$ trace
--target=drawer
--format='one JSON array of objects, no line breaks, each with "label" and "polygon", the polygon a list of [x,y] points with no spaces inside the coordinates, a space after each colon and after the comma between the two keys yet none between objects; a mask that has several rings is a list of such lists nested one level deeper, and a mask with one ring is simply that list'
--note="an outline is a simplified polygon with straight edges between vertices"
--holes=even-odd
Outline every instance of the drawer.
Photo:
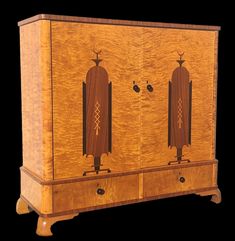
[{"label": "drawer", "polygon": [[91,208],[96,206],[114,203],[125,201],[138,199],[139,193],[139,182],[138,175],[128,175],[126,176],[122,176],[102,179],[98,179],[86,181],[82,181],[75,183],[70,183],[55,185],[53,188],[53,194],[54,212],[59,212],[71,210],[76,209]]},{"label": "drawer", "polygon": [[215,186],[214,181],[215,165],[202,165],[204,166],[199,166],[179,168],[170,169],[152,172],[144,173],[143,183],[144,191],[144,197],[148,197],[167,194],[193,190],[210,187]]}]

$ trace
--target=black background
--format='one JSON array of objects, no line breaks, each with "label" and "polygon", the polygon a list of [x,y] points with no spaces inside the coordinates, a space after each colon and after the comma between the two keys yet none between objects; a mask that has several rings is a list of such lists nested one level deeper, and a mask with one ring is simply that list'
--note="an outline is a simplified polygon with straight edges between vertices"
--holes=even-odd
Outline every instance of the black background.
[{"label": "black background", "polygon": [[147,240],[163,235],[164,239],[173,238],[181,239],[202,238],[207,234],[212,238],[221,235],[225,238],[229,234],[228,221],[227,217],[233,212],[230,205],[231,195],[233,178],[231,165],[233,161],[231,141],[229,139],[232,135],[232,113],[234,101],[232,93],[233,69],[229,60],[233,53],[232,43],[234,39],[231,32],[232,28],[231,20],[232,8],[226,1],[222,3],[199,1],[150,2],[146,1],[135,2],[130,5],[120,2],[109,1],[105,3],[100,1],[22,1],[2,8],[2,35],[0,39],[4,42],[0,53],[4,53],[2,68],[3,84],[1,97],[3,97],[2,105],[7,114],[1,119],[5,121],[3,132],[7,134],[2,146],[2,153],[6,153],[2,159],[2,188],[3,192],[2,199],[5,203],[2,207],[5,214],[3,231],[10,237],[16,236],[25,240],[39,240],[44,239],[35,235],[37,216],[34,212],[20,216],[15,213],[15,205],[20,193],[20,183],[19,168],[22,163],[21,103],[20,80],[19,31],[16,22],[40,13],[45,13],[78,16],[149,21],[218,25],[222,27],[219,40],[218,104],[217,109],[218,114],[217,125],[217,157],[219,161],[219,168],[218,183],[222,193],[223,200],[221,204],[217,205],[209,201],[210,197],[201,197],[193,195],[166,199],[96,211],[83,213],[73,220],[59,222],[51,228],[55,235],[48,240],[111,239],[118,238],[122,239],[127,237],[138,238],[143,237]]}]

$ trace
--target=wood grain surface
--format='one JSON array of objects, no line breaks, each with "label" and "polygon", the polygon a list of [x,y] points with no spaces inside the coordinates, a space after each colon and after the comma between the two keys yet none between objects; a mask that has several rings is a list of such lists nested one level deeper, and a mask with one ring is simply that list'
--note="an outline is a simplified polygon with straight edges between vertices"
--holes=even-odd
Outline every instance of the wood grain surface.
[{"label": "wood grain surface", "polygon": [[52,213],[53,209],[52,208],[52,187],[48,185],[42,185],[37,182],[25,173],[21,171],[21,194],[25,199],[29,200],[30,204],[37,209],[40,213],[47,214]]},{"label": "wood grain surface", "polygon": [[[217,61],[218,28],[209,27],[202,30],[195,30],[203,27],[153,24],[144,25],[144,23],[132,22],[75,18],[60,18],[48,15],[37,15],[29,25],[26,21],[20,23],[21,58],[22,103],[23,155],[23,166],[21,170],[21,198],[25,203],[21,202],[20,212],[27,212],[26,203],[44,217],[72,213],[82,210],[90,210],[165,197],[194,193],[201,195],[213,195],[214,202],[219,203],[221,199],[217,184],[217,161],[215,161]],[[102,51],[100,57],[103,61],[99,65],[107,71],[106,83],[112,82],[112,152],[101,156],[102,168],[111,168],[111,173],[83,175],[84,171],[91,170],[94,162],[92,155],[84,156],[83,141],[83,86],[88,71],[93,65],[94,51]],[[185,66],[189,72],[189,80],[193,81],[192,94],[191,145],[183,149],[184,159],[190,159],[190,163],[169,166],[167,162],[175,160],[176,150],[168,148],[168,84],[172,77],[172,73],[177,66],[178,52],[184,52]],[[45,220],[42,217],[39,221],[39,234],[50,234],[50,227],[57,218]],[[134,84],[140,88],[140,92],[133,91]],[[43,231],[43,221],[48,221],[47,227]],[[56,21],[38,20],[49,17]],[[152,85],[153,91],[149,91],[147,85]],[[103,86],[99,93],[102,97]],[[98,189],[105,192],[99,194]],[[88,74],[87,80],[92,79]]]},{"label": "wood grain surface", "polygon": [[16,206],[16,210],[17,214],[26,214],[31,212],[32,210],[24,200],[20,197],[17,201]]},{"label": "wood grain surface", "polygon": [[50,38],[50,22],[45,20],[33,23],[20,28],[20,39],[21,45],[20,49],[21,57],[21,80],[22,102],[22,117],[23,151],[23,165],[44,179],[49,180],[53,178],[52,157],[52,121],[51,114],[52,116],[51,103],[51,69],[50,60],[51,58],[49,36]]},{"label": "wood grain surface", "polygon": [[[97,25],[53,22],[51,28],[53,81],[54,153],[55,178],[62,178],[78,176],[85,170],[89,169],[93,162],[91,157],[85,158],[82,154],[82,83],[88,70],[92,65],[93,49],[102,49],[103,66],[107,71],[113,83],[113,121],[112,125],[113,143],[113,150],[111,156],[103,155],[102,160],[105,166],[117,171],[133,170],[142,167],[164,165],[171,160],[174,160],[175,150],[168,148],[167,139],[168,82],[172,72],[177,66],[177,51],[185,51],[185,65],[190,73],[190,79],[194,81],[192,99],[192,146],[184,148],[184,155],[192,161],[214,158],[215,127],[216,73],[215,69],[217,36],[214,32],[167,29],[145,28],[136,28],[123,26]],[[24,161],[24,166],[47,179],[52,178],[52,126],[50,72],[50,44],[48,43],[50,35],[48,21],[42,21],[21,27],[22,55],[22,98]],[[141,88],[140,93],[133,92],[133,80]],[[153,86],[153,93],[146,90],[147,82]],[[42,50],[38,52],[36,46],[40,46]],[[29,34],[34,34],[35,38],[30,38]],[[124,37],[119,39],[120,34]],[[30,77],[31,81],[26,83]],[[40,158],[43,152],[44,157]],[[44,89],[40,93],[40,88]]]},{"label": "wood grain surface", "polygon": [[217,87],[218,69],[218,41],[219,35],[216,31],[215,33],[214,46],[214,75],[213,92],[213,108],[212,133],[212,138],[211,142],[212,146],[212,157],[215,158],[216,158],[216,133],[217,115]]},{"label": "wood grain surface", "polygon": [[[215,32],[166,29],[142,28],[135,28],[120,26],[89,25],[74,23],[63,23],[53,22],[52,26],[53,32],[53,49],[52,53],[53,59],[54,111],[55,141],[55,172],[62,178],[78,175],[91,164],[92,160],[86,160],[81,155],[81,115],[82,104],[81,99],[81,81],[85,78],[84,74],[92,65],[90,60],[93,56],[92,49],[103,49],[103,65],[107,71],[113,84],[113,127],[112,131],[113,137],[113,153],[109,156],[103,155],[103,163],[110,167],[114,171],[120,171],[136,169],[142,167],[165,165],[170,161],[175,159],[175,150],[168,148],[167,140],[168,108],[168,82],[171,78],[172,72],[177,66],[178,51],[183,51],[186,62],[184,64],[190,72],[190,77],[194,82],[192,98],[192,115],[191,146],[184,149],[184,154],[189,160],[196,161],[207,159],[213,159],[213,151],[214,133],[213,122],[215,97],[213,93],[215,82],[214,64],[215,60],[214,48]],[[136,93],[132,89],[133,79],[140,88],[140,93]],[[153,86],[154,90],[150,93],[146,88],[147,82]],[[124,37],[118,40],[119,33]],[[64,166],[63,158],[67,160]]]},{"label": "wood grain surface", "polygon": [[[168,81],[171,79],[173,70],[180,65],[175,61],[179,58],[177,51],[184,52],[184,57],[185,61],[184,65],[188,70],[190,74],[190,78],[193,82],[192,95],[192,112],[191,135],[191,146],[185,147],[183,151],[184,157],[193,161],[206,160],[214,159],[214,131],[215,101],[214,88],[216,87],[215,60],[215,49],[216,33],[214,32],[167,29],[148,29],[144,28],[144,43],[151,46],[144,49],[144,61],[148,68],[144,67],[144,73],[149,73],[148,79],[151,84],[151,80],[157,80],[158,84],[153,91],[158,99],[159,106],[154,108],[155,101],[148,103],[141,106],[142,116],[146,115],[149,123],[141,129],[142,133],[142,145],[146,146],[153,145],[145,150],[152,149],[152,153],[146,152],[142,148],[142,158],[143,166],[165,165],[170,161],[175,159],[176,148],[169,149],[167,140],[168,136],[167,127],[168,129]],[[151,95],[153,93],[144,92],[143,95]],[[161,134],[156,133],[158,128]],[[161,153],[159,158],[158,152]],[[142,121],[142,126],[145,124]]]},{"label": "wood grain surface", "polygon": [[[106,208],[115,207],[130,204],[139,203],[148,201],[152,200],[156,200],[164,198],[174,197],[179,196],[193,194],[197,194],[203,196],[216,195],[219,199],[219,190],[216,185],[216,187],[212,187],[199,189],[192,190],[179,192],[169,193],[155,196],[147,197],[139,199],[125,201],[114,203],[104,204],[106,205],[93,206],[85,208],[75,209],[61,212],[57,213],[47,214],[42,214],[37,210],[34,208],[33,210],[38,213],[41,217],[46,217],[44,218],[51,217],[58,217],[62,215],[73,214],[85,212],[94,210],[98,210]],[[30,205],[29,201],[26,202]],[[212,197],[213,199],[216,198],[216,197]],[[213,200],[210,201],[214,202]]]},{"label": "wood grain surface", "polygon": [[[143,168],[138,169],[136,170],[119,172],[107,173],[102,173],[102,175],[81,176],[63,179],[57,179],[45,181],[34,173],[30,171],[26,168],[21,166],[20,170],[26,174],[31,178],[37,182],[42,185],[54,185],[67,183],[82,182],[80,181],[95,180],[105,178],[117,177],[122,176],[126,176],[130,175],[137,174],[141,175],[143,173],[166,170],[171,169],[175,169],[179,168],[178,164],[171,164],[173,165],[158,166]],[[217,177],[216,173],[217,173],[216,169],[218,164],[218,160],[200,160],[202,161],[192,162],[184,162],[180,164],[181,168],[208,165],[215,165],[214,173],[213,175],[215,178],[214,182],[216,183]],[[141,181],[141,176],[140,178],[140,183]]]},{"label": "wood grain surface", "polygon": [[[46,183],[42,186],[38,183],[35,187],[35,180],[25,171],[22,180],[24,199],[26,195],[27,204],[43,217],[47,216],[60,215],[77,212],[98,209],[107,207],[123,205],[125,204],[156,199],[193,193],[197,193],[205,195],[215,194],[213,190],[217,187],[216,176],[217,178],[217,162],[213,161],[201,161],[203,162],[186,163],[188,164],[175,165],[162,167],[150,168],[145,169],[143,173],[129,175],[115,176],[115,174],[111,177],[99,175],[99,179],[94,179],[82,178],[82,180],[61,180],[54,180],[53,183]],[[36,205],[39,200],[45,196],[44,200],[48,207],[53,203],[53,212],[41,212],[40,205]],[[53,184],[53,194],[48,196],[45,192],[40,194],[39,189],[36,189],[37,185],[44,187],[49,187]],[[101,188],[105,190],[104,195],[97,195],[97,188]],[[181,183],[179,179],[182,175],[185,179],[185,183]],[[53,202],[50,198],[53,195]],[[36,190],[36,196],[34,192]]]},{"label": "wood grain surface", "polygon": [[[159,64],[161,67],[161,57],[159,61],[159,56],[158,45],[160,44],[160,40],[155,37],[157,33],[153,28],[143,28],[141,36],[138,37],[142,39],[143,56],[141,86],[142,91],[141,94],[141,109],[140,107],[141,114],[141,149],[141,167],[157,166],[161,161],[161,150],[162,142],[161,138],[162,118],[162,92],[161,88],[164,83],[162,76],[161,70],[159,70]],[[153,91],[149,92],[147,89],[147,82],[153,87]]]},{"label": "wood grain surface", "polygon": [[[206,188],[213,186],[213,165],[206,165],[204,166],[193,167],[187,168],[180,168],[176,169],[157,172],[144,173],[144,177],[143,181],[144,185],[144,197],[154,196],[159,195],[170,193],[178,192],[182,192],[188,190],[192,190]],[[184,178],[184,182],[180,182],[180,178]]]},{"label": "wood grain surface", "polygon": [[18,22],[18,26],[22,26],[42,19],[47,20],[66,22],[73,22],[102,24],[123,25],[132,26],[151,27],[168,28],[185,29],[189,29],[214,31],[218,31],[220,30],[220,26],[199,25],[185,24],[168,23],[158,22],[148,22],[136,21],[112,19],[98,18],[79,17],[75,16],[67,16],[48,14],[39,14],[34,16]]},{"label": "wood grain surface", "polygon": [[[109,178],[88,181],[82,182],[63,184],[56,185],[54,188],[54,212],[60,212],[68,210],[83,208],[102,205],[124,201],[130,200],[134,200],[138,199],[139,195],[139,180],[138,175],[128,175],[128,176]],[[97,192],[98,188],[104,190],[104,194],[100,196]]]},{"label": "wood grain surface", "polygon": [[93,50],[102,50],[101,58],[104,60],[99,64],[105,68],[112,84],[112,153],[101,157],[104,168],[110,168],[112,172],[138,169],[140,165],[140,93],[133,92],[133,80],[141,84],[142,60],[142,42],[138,37],[142,34],[142,29],[130,27],[102,25],[96,25],[73,23],[68,23],[52,22],[52,39],[53,95],[54,99],[53,103],[54,149],[54,156],[55,178],[64,178],[77,176],[81,176],[84,171],[90,169],[93,164],[92,157],[85,158],[82,154],[82,81],[85,80],[87,71],[95,64],[90,60],[94,58]]}]

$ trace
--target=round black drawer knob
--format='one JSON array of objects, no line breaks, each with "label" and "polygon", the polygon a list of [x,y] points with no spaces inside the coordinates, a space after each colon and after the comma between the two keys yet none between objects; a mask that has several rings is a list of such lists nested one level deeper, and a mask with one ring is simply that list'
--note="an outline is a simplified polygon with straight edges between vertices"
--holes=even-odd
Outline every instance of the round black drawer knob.
[{"label": "round black drawer knob", "polygon": [[98,188],[97,190],[97,194],[100,195],[104,195],[105,194],[105,190],[101,188]]},{"label": "round black drawer knob", "polygon": [[139,86],[135,84],[133,87],[133,90],[138,93],[139,91],[140,93],[140,89]]},{"label": "round black drawer knob", "polygon": [[153,89],[152,85],[148,84],[147,87],[147,89],[149,92],[153,92]]},{"label": "round black drawer knob", "polygon": [[185,182],[185,178],[184,177],[180,177],[179,180],[182,184],[183,183]]}]

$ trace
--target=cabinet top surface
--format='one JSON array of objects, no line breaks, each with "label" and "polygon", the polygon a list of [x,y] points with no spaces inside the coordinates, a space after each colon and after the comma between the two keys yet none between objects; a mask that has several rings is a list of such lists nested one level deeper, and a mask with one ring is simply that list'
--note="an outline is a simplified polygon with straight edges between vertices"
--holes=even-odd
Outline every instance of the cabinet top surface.
[{"label": "cabinet top surface", "polygon": [[199,30],[214,31],[218,31],[220,30],[220,26],[199,25],[183,24],[170,23],[154,22],[133,21],[127,20],[116,20],[112,19],[96,18],[81,17],[69,16],[56,15],[46,14],[40,14],[34,16],[18,22],[18,26],[20,26],[34,22],[40,20],[49,20],[53,21],[72,22],[88,23],[99,24],[105,24],[116,25],[133,26],[146,27],[165,28],[184,29]]}]

